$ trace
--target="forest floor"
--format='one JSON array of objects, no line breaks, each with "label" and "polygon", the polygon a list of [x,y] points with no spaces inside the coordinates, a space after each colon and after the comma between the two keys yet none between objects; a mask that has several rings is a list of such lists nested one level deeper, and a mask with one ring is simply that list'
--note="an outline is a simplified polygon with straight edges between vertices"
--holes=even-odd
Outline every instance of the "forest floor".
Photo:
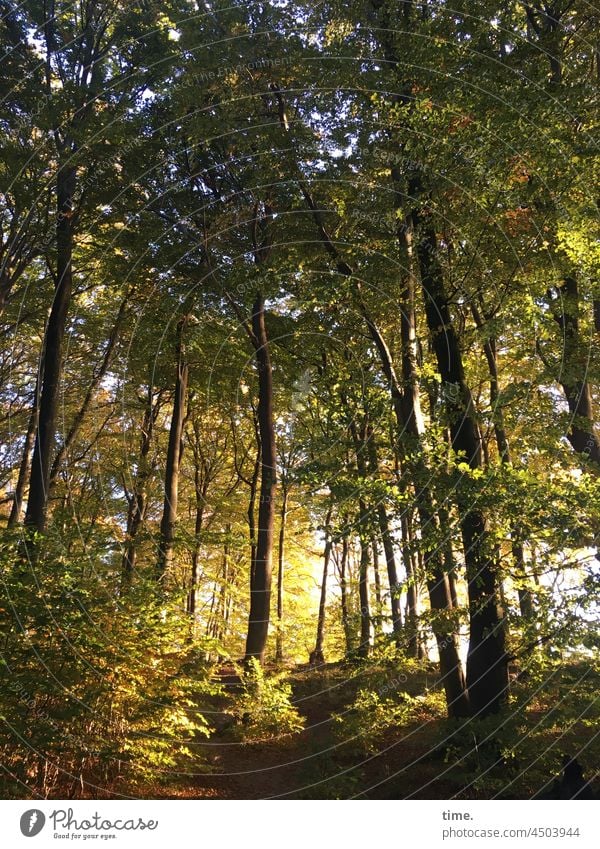
[{"label": "forest floor", "polygon": [[[506,735],[490,735],[485,725],[478,727],[479,742],[472,728],[452,727],[444,717],[442,694],[435,687],[435,672],[426,668],[383,685],[374,683],[371,670],[330,663],[319,668],[299,667],[288,670],[286,678],[292,689],[292,702],[304,721],[303,731],[248,740],[242,723],[233,721],[228,709],[240,686],[234,668],[223,668],[219,675],[226,695],[215,700],[215,711],[209,718],[215,730],[209,739],[197,740],[199,769],[192,774],[179,774],[147,794],[157,798],[280,799],[383,799],[516,798],[531,798],[553,778],[547,763],[558,762],[565,752],[594,756],[598,741],[598,725],[582,718],[565,729],[544,721],[547,707],[543,699],[528,705],[525,730],[518,731],[523,741],[517,754],[506,742]],[[388,690],[400,688],[413,707],[401,724],[379,725],[381,701],[385,701]],[[380,687],[371,711],[356,710],[356,696],[376,686]],[[545,757],[539,760],[538,746],[544,747]],[[537,729],[534,736],[527,729]]]}]

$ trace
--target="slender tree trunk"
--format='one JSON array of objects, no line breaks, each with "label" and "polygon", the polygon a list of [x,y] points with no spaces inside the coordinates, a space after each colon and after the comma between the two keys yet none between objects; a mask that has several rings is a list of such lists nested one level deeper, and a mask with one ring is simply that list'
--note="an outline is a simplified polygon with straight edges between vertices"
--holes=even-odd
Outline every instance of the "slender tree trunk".
[{"label": "slender tree trunk", "polygon": [[278,556],[277,595],[277,626],[276,649],[276,662],[281,665],[284,659],[283,640],[283,599],[285,556],[285,540],[288,500],[289,491],[286,483],[282,489],[282,499],[280,521]]},{"label": "slender tree trunk", "polygon": [[[231,565],[229,576],[229,584],[225,614],[224,635],[228,633],[231,620],[231,615],[234,603],[234,591],[236,587],[239,570],[239,561],[235,558]],[[232,526],[228,526],[229,533]]]},{"label": "slender tree trunk", "polygon": [[177,325],[176,360],[176,376],[173,407],[169,434],[164,485],[164,498],[163,511],[160,528],[160,535],[157,568],[157,579],[163,582],[172,565],[176,527],[178,516],[179,476],[183,445],[183,439],[189,372],[183,337],[187,318],[182,318]]},{"label": "slender tree trunk", "polygon": [[[393,540],[386,508],[382,500],[378,502],[377,509],[377,519],[386,562],[386,566],[390,590],[390,603],[392,619],[392,629],[397,642],[402,639],[402,620],[400,590]],[[379,465],[377,449],[374,436],[370,433],[369,447],[371,472],[376,479],[379,475]]]},{"label": "slender tree trunk", "polygon": [[325,628],[328,571],[333,542],[330,527],[332,511],[332,507],[330,504],[325,521],[325,530],[326,538],[323,556],[323,570],[318,615],[315,647],[310,654],[309,662],[313,665],[321,665],[325,663],[323,651]]},{"label": "slender tree trunk", "polygon": [[438,510],[439,525],[443,538],[442,547],[445,573],[448,584],[449,594],[452,608],[458,608],[458,602],[456,567],[452,542],[452,536],[450,528],[450,512],[444,507],[439,505]]},{"label": "slender tree trunk", "polygon": [[54,448],[60,383],[63,366],[63,348],[66,323],[72,292],[72,260],[74,233],[73,204],[76,183],[76,172],[74,166],[66,165],[58,169],[56,190],[57,206],[56,243],[57,247],[56,283],[53,301],[46,329],[40,368],[39,383],[40,389],[38,423],[32,461],[25,524],[41,533],[46,529],[50,469]]},{"label": "slender tree trunk", "polygon": [[250,490],[247,512],[248,531],[250,546],[250,585],[251,591],[254,586],[257,549],[256,518],[256,502],[259,486],[262,458],[261,440],[258,422],[256,415],[256,411],[253,411],[256,441],[256,452],[252,475],[248,482]]},{"label": "slender tree trunk", "polygon": [[346,646],[346,656],[350,658],[354,649],[354,643],[351,626],[349,611],[347,592],[347,576],[348,554],[349,545],[347,536],[342,537],[342,551],[340,560],[339,579],[341,602],[341,609],[342,625],[344,633]]},{"label": "slender tree trunk", "polygon": [[402,544],[402,556],[407,578],[406,626],[408,641],[408,650],[411,657],[419,659],[423,656],[421,645],[419,629],[418,596],[417,576],[413,566],[410,538],[408,526],[408,518],[405,514],[401,516]]},{"label": "slender tree trunk", "polygon": [[206,637],[213,637],[215,629],[215,620],[214,613],[217,597],[218,583],[216,579],[213,584],[211,595],[211,601],[207,618],[206,631]]},{"label": "slender tree trunk", "polygon": [[375,638],[381,637],[383,632],[382,613],[382,602],[381,579],[379,569],[379,558],[378,543],[376,538],[372,536],[371,541],[372,560],[375,589],[375,606],[376,604],[375,616],[373,617]]},{"label": "slender tree trunk", "polygon": [[[208,471],[206,467],[201,471],[200,467],[201,461],[198,451],[199,429],[195,421],[194,426],[195,437],[194,456],[195,467],[194,474],[195,496],[195,510],[194,543],[192,554],[192,564],[187,606],[187,613],[195,619],[197,604],[197,591],[200,574],[201,535],[203,528],[206,499],[209,484]],[[229,523],[226,527],[226,534],[228,539],[232,527]]]},{"label": "slender tree trunk", "polygon": [[228,584],[230,579],[229,570],[229,546],[227,540],[223,548],[222,570],[222,577],[217,604],[214,634],[217,639],[222,640],[225,626]]},{"label": "slender tree trunk", "polygon": [[139,480],[134,491],[129,498],[129,505],[127,521],[127,540],[122,562],[122,574],[121,593],[126,592],[132,582],[137,560],[137,537],[145,519],[147,508],[147,495],[144,481]]},{"label": "slender tree trunk", "polygon": [[535,612],[531,590],[522,586],[520,582],[526,580],[526,568],[523,545],[517,536],[518,531],[513,528],[511,532],[511,548],[516,577],[519,583],[517,590],[520,614],[523,619],[532,622],[535,618]]},{"label": "slender tree trunk", "polygon": [[[458,608],[459,606],[457,586],[456,573],[454,566],[454,559],[453,555],[451,560],[452,564],[452,568],[447,571],[451,599],[453,608]],[[451,541],[448,542],[448,547],[451,548]]]},{"label": "slender tree trunk", "polygon": [[[368,658],[371,646],[371,618],[369,593],[368,574],[370,562],[370,548],[368,540],[364,534],[360,534],[360,541],[359,591],[360,615],[360,641],[358,649],[358,655],[364,659]],[[359,523],[367,516],[367,510],[365,502],[361,500],[359,503]]]},{"label": "slender tree trunk", "polygon": [[[364,498],[359,497],[359,528],[360,550],[359,581],[360,627],[360,641],[358,649],[358,655],[363,658],[368,658],[371,646],[371,619],[368,576],[370,561],[370,540],[368,528],[369,518],[369,512]],[[367,456],[367,420],[364,416],[359,433],[353,419],[350,423],[350,429],[355,447],[356,465],[359,477],[362,483],[368,479]]]},{"label": "slender tree trunk", "polygon": [[401,604],[401,586],[399,581],[393,541],[386,509],[378,509],[378,519],[381,538],[385,557],[390,593],[390,603],[392,619],[392,625],[393,633],[397,642],[401,641],[403,633],[403,626]]},{"label": "slender tree trunk", "polygon": [[258,530],[253,585],[251,589],[250,611],[245,656],[247,660],[254,657],[263,663],[269,627],[272,571],[272,558],[275,506],[276,478],[276,442],[274,424],[272,371],[267,333],[265,323],[264,300],[259,293],[253,306],[252,329],[256,342],[256,361],[259,385],[258,422],[262,451],[260,497],[258,516]]}]

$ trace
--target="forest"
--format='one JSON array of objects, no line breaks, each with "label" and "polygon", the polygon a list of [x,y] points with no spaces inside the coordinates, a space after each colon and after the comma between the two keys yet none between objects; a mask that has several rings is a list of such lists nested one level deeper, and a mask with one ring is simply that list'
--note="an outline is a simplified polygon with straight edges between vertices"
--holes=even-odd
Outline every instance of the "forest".
[{"label": "forest", "polygon": [[599,175],[600,14],[589,0],[270,0],[0,0],[0,766],[0,798],[77,799],[488,799],[593,798],[599,790],[600,731],[600,284]]}]

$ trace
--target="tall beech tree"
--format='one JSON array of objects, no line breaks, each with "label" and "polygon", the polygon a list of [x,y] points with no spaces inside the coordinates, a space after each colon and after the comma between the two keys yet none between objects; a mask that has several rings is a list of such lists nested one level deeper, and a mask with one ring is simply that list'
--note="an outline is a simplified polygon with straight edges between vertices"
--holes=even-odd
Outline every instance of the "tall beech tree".
[{"label": "tall beech tree", "polygon": [[273,405],[273,382],[269,343],[266,329],[264,300],[262,294],[258,293],[252,308],[252,340],[255,350],[259,389],[259,397],[257,413],[261,445],[261,466],[257,539],[250,594],[250,608],[246,648],[246,658],[256,657],[262,662],[265,653],[270,617],[273,545],[275,510],[275,496],[277,481],[276,463],[277,463]]},{"label": "tall beech tree", "polygon": [[[25,523],[41,533],[46,527],[51,467],[55,445],[59,392],[62,375],[65,334],[74,285],[73,259],[78,228],[87,199],[80,173],[87,141],[94,145],[93,125],[102,100],[124,109],[136,101],[140,83],[142,91],[146,83],[141,78],[129,86],[110,86],[114,70],[108,56],[124,36],[131,22],[142,23],[138,13],[129,14],[124,4],[112,4],[97,0],[85,4],[80,14],[68,3],[55,3],[48,9],[33,3],[24,4],[19,11],[18,21],[23,30],[39,34],[38,45],[29,40],[31,55],[39,48],[42,53],[43,100],[36,129],[52,143],[55,236],[54,241],[54,259],[51,270],[54,290],[44,336],[43,350],[39,368],[39,397],[36,435],[31,468]],[[142,67],[140,53],[134,50],[124,62],[132,76]],[[151,17],[158,12],[153,4]],[[24,33],[22,43],[29,41]]]},{"label": "tall beech tree", "polygon": [[[457,498],[462,534],[469,595],[470,639],[467,666],[467,685],[471,709],[476,716],[496,711],[508,696],[508,666],[504,640],[504,627],[499,596],[499,582],[483,511],[471,502],[472,495],[460,493],[460,479],[457,484]],[[445,404],[450,424],[452,448],[471,470],[481,469],[483,464],[481,442],[472,396],[466,381],[460,345],[451,316],[441,269],[436,259],[438,244],[431,212],[424,206],[411,212],[417,240],[416,251],[419,264],[427,322],[441,378]],[[409,191],[414,198],[420,194],[420,186],[415,182]]]}]

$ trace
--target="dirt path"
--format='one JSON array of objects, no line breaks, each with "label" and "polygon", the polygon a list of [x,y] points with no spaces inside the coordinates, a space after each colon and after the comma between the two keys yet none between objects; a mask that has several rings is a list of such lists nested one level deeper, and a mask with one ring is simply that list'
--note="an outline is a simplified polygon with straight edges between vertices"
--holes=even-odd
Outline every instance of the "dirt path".
[{"label": "dirt path", "polygon": [[[348,799],[361,795],[365,798],[401,798],[421,784],[428,788],[422,798],[447,798],[456,789],[435,781],[439,765],[424,758],[431,745],[430,729],[401,736],[398,744],[385,748],[383,755],[367,754],[354,740],[346,743],[340,739],[334,715],[347,711],[353,700],[357,683],[349,684],[347,672],[333,665],[319,671],[303,668],[291,671],[289,677],[293,692],[293,702],[305,721],[304,731],[254,742],[236,741],[231,715],[226,712],[227,699],[221,701],[222,712],[216,711],[210,718],[217,730],[208,741],[197,741],[204,772],[180,779],[163,790],[162,796],[182,798],[255,799],[291,798]],[[220,678],[225,690],[238,688],[239,680],[232,670],[222,670]],[[404,770],[410,767],[410,779]]]},{"label": "dirt path", "polygon": [[[333,699],[325,686],[323,691],[317,686],[315,694],[305,693],[302,686],[307,681],[291,676],[294,703],[304,719],[305,727],[302,732],[254,742],[236,742],[227,727],[213,735],[207,749],[210,772],[193,779],[193,795],[237,799],[244,798],[257,799],[311,796],[310,787],[317,780],[327,784],[337,771],[336,760],[337,747],[334,735],[332,714],[345,705],[338,699]],[[222,684],[235,688],[236,680],[234,676],[222,675]],[[212,717],[216,725],[223,724],[223,716]]]}]

